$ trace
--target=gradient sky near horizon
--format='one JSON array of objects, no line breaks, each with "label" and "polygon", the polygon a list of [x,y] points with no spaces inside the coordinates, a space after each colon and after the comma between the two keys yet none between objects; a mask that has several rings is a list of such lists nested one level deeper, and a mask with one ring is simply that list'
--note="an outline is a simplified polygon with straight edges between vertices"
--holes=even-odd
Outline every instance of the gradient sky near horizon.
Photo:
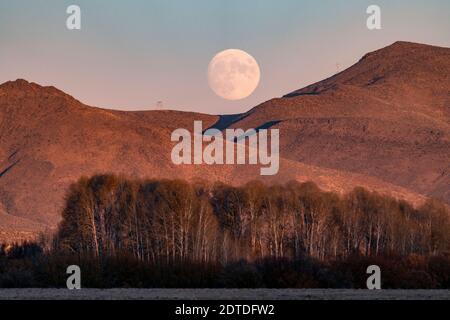
[{"label": "gradient sky near horizon", "polygon": [[[53,85],[89,105],[122,110],[148,110],[157,108],[159,100],[163,102],[163,108],[217,114],[227,114],[243,112],[260,103],[323,79],[341,71],[355,63],[366,53],[388,45],[398,40],[410,41],[450,47],[450,0],[348,0],[344,1],[324,0],[133,0],[126,1],[110,0],[0,0],[0,83],[21,78],[44,85]],[[261,84],[250,97],[237,101],[228,101],[216,96],[208,86],[207,69],[211,59],[217,52],[234,47],[248,52],[257,60],[261,69]],[[70,31],[66,29],[66,8],[72,4],[80,5],[82,14],[82,31]],[[382,12],[382,30],[370,31],[366,28],[366,8],[371,4],[380,5]]]}]

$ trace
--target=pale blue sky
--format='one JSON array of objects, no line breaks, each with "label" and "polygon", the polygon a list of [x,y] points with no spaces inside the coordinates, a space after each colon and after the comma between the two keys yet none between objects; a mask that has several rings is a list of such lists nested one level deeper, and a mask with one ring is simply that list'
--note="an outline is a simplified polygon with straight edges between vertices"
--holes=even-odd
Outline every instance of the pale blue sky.
[{"label": "pale blue sky", "polygon": [[[450,1],[446,0],[345,0],[194,0],[131,0],[127,1],[101,0],[0,0],[0,82],[22,78],[42,84],[56,86],[87,104],[103,107],[131,110],[154,109],[158,100],[162,100],[165,108],[197,111],[215,114],[243,112],[263,101],[279,96],[334,74],[338,62],[342,69],[351,65],[366,53],[400,40],[412,41],[450,47]],[[219,98],[209,89],[206,74],[209,61],[217,52],[230,48],[242,49],[253,55],[260,65],[262,78],[259,87],[248,99],[232,102]],[[82,31],[70,31],[65,28],[66,9],[69,4],[78,4],[82,11]],[[382,31],[369,31],[366,27],[366,7],[371,4],[378,4],[382,10]]]}]

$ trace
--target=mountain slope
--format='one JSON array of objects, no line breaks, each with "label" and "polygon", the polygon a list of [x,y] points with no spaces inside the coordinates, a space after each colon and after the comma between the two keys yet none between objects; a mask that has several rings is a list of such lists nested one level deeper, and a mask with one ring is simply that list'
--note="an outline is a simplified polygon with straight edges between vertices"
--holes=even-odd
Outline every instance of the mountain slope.
[{"label": "mountain slope", "polygon": [[240,184],[253,179],[261,179],[258,166],[237,165],[209,166],[174,166],[169,155],[174,144],[170,140],[171,132],[178,127],[192,130],[194,120],[202,120],[205,128],[215,126],[223,130],[228,127],[243,128],[271,127],[280,129],[281,163],[279,175],[263,178],[270,182],[292,180],[314,180],[324,189],[345,192],[358,185],[419,203],[428,195],[440,197],[450,203],[450,94],[450,49],[400,42],[367,55],[352,67],[328,79],[262,104],[241,115],[231,116],[218,116],[172,111],[123,112],[97,108],[85,105],[54,87],[44,87],[22,80],[0,84],[0,239],[8,230],[25,235],[57,224],[68,186],[82,175],[110,172],[135,177],[175,178],[192,179],[198,177],[212,181],[220,180],[229,183]]},{"label": "mountain slope", "polygon": [[385,181],[425,195],[430,195],[450,201],[450,49],[404,42],[397,42],[390,46],[366,55],[354,66],[330,78],[291,93],[279,99],[273,99],[256,107],[241,117],[240,121],[234,122],[230,127],[256,127],[274,120],[280,121],[272,127],[280,129],[283,157],[311,165],[377,177]]}]

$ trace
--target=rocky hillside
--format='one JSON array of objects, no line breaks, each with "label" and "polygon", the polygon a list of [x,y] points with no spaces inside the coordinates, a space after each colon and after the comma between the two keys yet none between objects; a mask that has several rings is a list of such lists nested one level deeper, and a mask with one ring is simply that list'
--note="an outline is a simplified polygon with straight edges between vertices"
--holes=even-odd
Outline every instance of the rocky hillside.
[{"label": "rocky hillside", "polygon": [[27,237],[37,231],[56,227],[68,186],[81,176],[109,172],[135,177],[155,177],[217,180],[237,184],[254,179],[261,179],[258,167],[242,165],[230,166],[174,166],[169,157],[174,144],[170,140],[171,132],[177,128],[192,129],[194,120],[202,120],[205,127],[229,128],[280,128],[281,166],[278,176],[263,178],[269,181],[295,180],[314,180],[321,188],[343,192],[359,185],[417,203],[430,195],[450,202],[450,49],[411,43],[398,42],[388,47],[368,54],[352,67],[328,79],[264,103],[244,114],[232,116],[219,116],[171,111],[122,112],[87,106],[54,87],[44,87],[21,79],[0,85],[0,238]]}]

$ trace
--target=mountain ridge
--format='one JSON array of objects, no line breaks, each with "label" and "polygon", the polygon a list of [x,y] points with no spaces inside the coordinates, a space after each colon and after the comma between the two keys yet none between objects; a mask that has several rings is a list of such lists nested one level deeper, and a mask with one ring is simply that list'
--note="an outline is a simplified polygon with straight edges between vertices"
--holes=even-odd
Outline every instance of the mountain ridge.
[{"label": "mountain ridge", "polygon": [[[53,86],[43,86],[21,79],[0,84],[0,173],[0,224],[4,230],[31,232],[56,226],[68,186],[82,175],[111,172],[139,178],[178,178],[190,180],[198,177],[235,184],[240,184],[253,179],[262,179],[269,183],[295,179],[300,181],[313,180],[323,189],[340,192],[345,192],[358,185],[383,193],[387,193],[420,204],[428,196],[438,197],[450,204],[450,137],[450,49],[406,42],[397,42],[392,45],[367,54],[354,65],[336,75],[283,96],[269,100],[242,114],[223,116],[169,110],[119,111],[88,106]],[[176,128],[192,129],[194,120],[202,120],[204,128],[276,128],[280,130],[281,171],[277,176],[261,178],[255,166],[176,166],[170,162],[171,141],[170,134]]]}]

